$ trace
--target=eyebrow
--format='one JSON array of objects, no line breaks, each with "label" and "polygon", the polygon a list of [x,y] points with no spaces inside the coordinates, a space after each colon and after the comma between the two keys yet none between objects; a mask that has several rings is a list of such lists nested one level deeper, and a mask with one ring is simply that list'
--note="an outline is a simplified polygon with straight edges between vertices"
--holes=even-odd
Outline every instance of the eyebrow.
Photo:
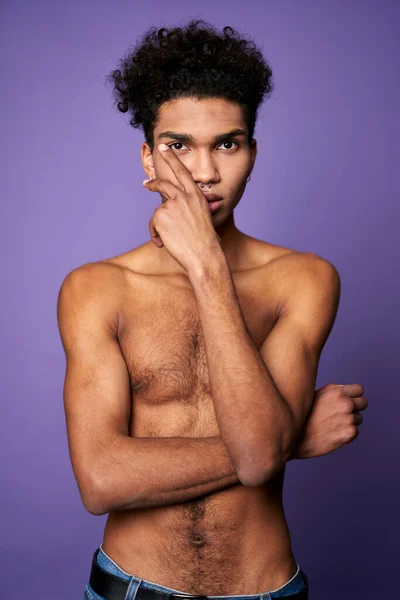
[{"label": "eyebrow", "polygon": [[[172,138],[182,142],[194,143],[195,141],[194,137],[188,134],[178,133],[170,131],[165,131],[157,135],[158,139],[168,138]],[[230,139],[235,136],[246,136],[246,138],[248,134],[246,130],[240,129],[234,129],[226,133],[215,136],[212,143],[221,143]]]}]

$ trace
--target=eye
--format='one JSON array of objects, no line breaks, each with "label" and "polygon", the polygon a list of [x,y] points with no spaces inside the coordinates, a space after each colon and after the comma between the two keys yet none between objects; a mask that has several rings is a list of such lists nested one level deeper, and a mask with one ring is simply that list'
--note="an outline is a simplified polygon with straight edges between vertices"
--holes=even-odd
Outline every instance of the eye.
[{"label": "eye", "polygon": [[233,140],[227,140],[229,141],[222,142],[221,146],[225,144],[234,144],[236,145],[232,148],[223,148],[226,150],[231,150],[239,146],[239,143]]},{"label": "eye", "polygon": [[183,148],[173,148],[173,146],[183,146],[185,145],[181,142],[177,142],[175,143],[169,144],[169,147],[172,149],[178,150],[178,151],[182,149]]},{"label": "eye", "polygon": [[[225,150],[230,151],[234,149],[240,145],[237,141],[231,140],[227,140],[229,141],[222,142],[218,148],[224,145],[234,144],[234,146],[229,148],[222,148]],[[181,142],[174,142],[176,143],[169,144],[169,147],[174,150],[179,151],[184,149],[186,148],[182,148],[186,145]]]}]

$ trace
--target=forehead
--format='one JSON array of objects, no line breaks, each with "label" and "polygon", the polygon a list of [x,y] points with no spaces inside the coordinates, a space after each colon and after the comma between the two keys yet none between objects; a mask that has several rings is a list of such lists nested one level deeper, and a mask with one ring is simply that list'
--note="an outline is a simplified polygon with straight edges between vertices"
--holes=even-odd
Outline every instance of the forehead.
[{"label": "forehead", "polygon": [[161,132],[165,130],[192,134],[195,138],[206,137],[213,137],[217,134],[237,128],[248,130],[243,108],[239,105],[226,99],[218,98],[197,99],[191,98],[179,98],[164,103],[159,109],[157,123],[154,129],[155,138]]}]

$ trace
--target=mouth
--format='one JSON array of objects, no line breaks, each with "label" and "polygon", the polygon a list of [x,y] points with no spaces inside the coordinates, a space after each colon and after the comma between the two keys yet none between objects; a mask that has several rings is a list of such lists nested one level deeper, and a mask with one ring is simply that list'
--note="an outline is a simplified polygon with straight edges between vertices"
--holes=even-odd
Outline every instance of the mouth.
[{"label": "mouth", "polygon": [[206,198],[208,202],[214,202],[222,200],[222,197],[218,195],[212,193],[202,192]]}]

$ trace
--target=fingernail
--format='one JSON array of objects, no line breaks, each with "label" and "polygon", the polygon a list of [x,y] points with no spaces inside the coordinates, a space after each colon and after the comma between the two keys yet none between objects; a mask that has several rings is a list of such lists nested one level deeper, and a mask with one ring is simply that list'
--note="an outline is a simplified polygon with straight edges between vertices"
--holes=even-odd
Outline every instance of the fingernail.
[{"label": "fingernail", "polygon": [[150,182],[152,180],[150,179],[145,179],[142,183],[142,185],[144,185]]},{"label": "fingernail", "polygon": [[166,144],[160,144],[158,147],[158,149],[163,152],[164,152],[170,149],[169,148]]}]

